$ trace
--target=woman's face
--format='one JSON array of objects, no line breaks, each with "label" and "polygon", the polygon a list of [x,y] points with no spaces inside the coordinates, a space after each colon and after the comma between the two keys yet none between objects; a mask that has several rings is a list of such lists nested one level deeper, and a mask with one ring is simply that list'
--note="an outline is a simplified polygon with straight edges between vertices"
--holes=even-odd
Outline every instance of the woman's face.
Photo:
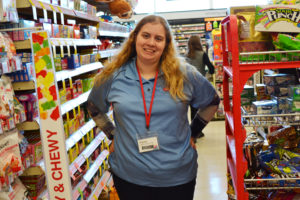
[{"label": "woman's face", "polygon": [[136,45],[137,59],[138,59],[142,62],[155,63],[159,62],[161,56],[163,52],[166,45],[166,32],[163,25],[159,23],[146,23],[141,29],[137,35],[136,41]]}]

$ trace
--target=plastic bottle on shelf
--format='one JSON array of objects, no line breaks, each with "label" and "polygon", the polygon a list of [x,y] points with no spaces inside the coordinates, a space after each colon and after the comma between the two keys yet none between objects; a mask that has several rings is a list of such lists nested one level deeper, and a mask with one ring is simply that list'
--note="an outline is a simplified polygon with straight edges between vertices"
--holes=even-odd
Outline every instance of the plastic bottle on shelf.
[{"label": "plastic bottle on shelf", "polygon": [[212,29],[212,24],[209,20],[206,24],[206,31],[211,31]]}]

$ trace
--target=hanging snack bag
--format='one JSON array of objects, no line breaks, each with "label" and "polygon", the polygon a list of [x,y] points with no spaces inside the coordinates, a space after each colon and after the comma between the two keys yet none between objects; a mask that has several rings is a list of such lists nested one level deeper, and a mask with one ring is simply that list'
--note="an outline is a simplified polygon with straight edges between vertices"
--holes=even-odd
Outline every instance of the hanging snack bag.
[{"label": "hanging snack bag", "polygon": [[18,141],[18,133],[16,129],[12,130],[14,131],[8,132],[0,136],[0,155],[1,159],[0,166],[0,181],[1,189],[3,190],[7,190],[12,183],[14,182],[14,178],[20,174],[17,174],[21,171],[22,167],[22,163],[21,159],[19,146]]}]

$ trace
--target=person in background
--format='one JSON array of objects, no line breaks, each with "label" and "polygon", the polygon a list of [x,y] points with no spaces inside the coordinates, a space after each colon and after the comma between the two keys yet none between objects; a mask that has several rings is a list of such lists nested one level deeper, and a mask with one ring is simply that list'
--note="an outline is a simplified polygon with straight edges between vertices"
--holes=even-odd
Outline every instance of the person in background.
[{"label": "person in background", "polygon": [[[111,61],[106,63],[101,73],[97,75],[94,86],[88,98],[88,111],[98,127],[102,130],[111,141],[109,161],[115,186],[121,200],[193,200],[197,171],[197,153],[194,140],[212,118],[217,110],[220,100],[213,86],[192,66],[178,56],[169,25],[165,18],[157,15],[148,15],[140,20],[127,39],[122,45],[120,51]],[[199,109],[197,115],[189,125],[187,114],[189,105]],[[113,110],[114,124],[106,114],[112,105]]]},{"label": "person in background", "polygon": [[[214,74],[214,67],[210,61],[209,57],[208,56],[203,50],[200,37],[196,35],[193,35],[189,38],[188,43],[188,50],[186,55],[186,59],[191,65],[195,66],[200,73],[201,73],[205,78],[206,74],[205,66],[207,66],[210,74]],[[194,119],[198,109],[192,106],[190,107],[191,111],[191,120]],[[200,137],[203,137],[204,135],[205,134],[201,132],[202,133],[198,136]]]}]

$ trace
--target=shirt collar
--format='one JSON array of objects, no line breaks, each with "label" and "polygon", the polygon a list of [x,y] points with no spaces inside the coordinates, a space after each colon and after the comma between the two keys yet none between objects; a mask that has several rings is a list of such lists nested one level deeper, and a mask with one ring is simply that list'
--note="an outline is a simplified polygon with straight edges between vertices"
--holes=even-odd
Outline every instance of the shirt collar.
[{"label": "shirt collar", "polygon": [[[136,57],[133,58],[129,61],[128,62],[125,67],[125,77],[130,79],[139,81],[139,77],[136,69]],[[160,77],[164,74],[163,73],[160,68],[158,75],[158,77]],[[150,80],[152,80],[151,78]],[[154,81],[154,78],[153,79]]]}]

